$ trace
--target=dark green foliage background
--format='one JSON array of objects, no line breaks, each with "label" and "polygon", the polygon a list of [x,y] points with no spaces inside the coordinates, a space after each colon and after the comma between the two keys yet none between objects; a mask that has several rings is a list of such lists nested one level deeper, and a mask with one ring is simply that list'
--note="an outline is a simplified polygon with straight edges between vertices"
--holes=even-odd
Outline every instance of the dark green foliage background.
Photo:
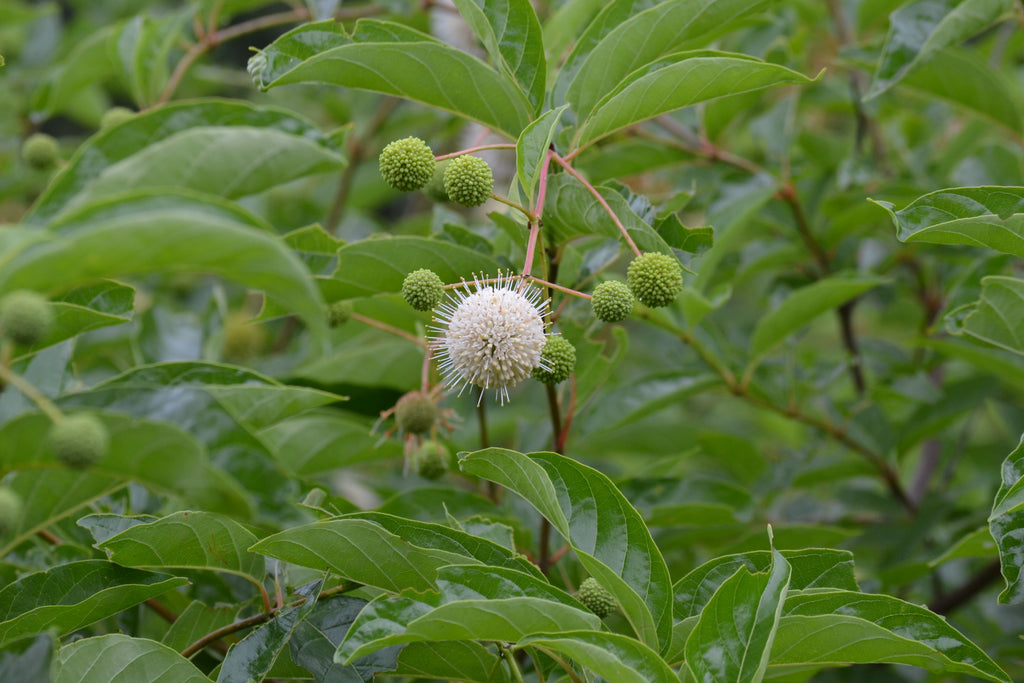
[{"label": "dark green foliage background", "polygon": [[[0,362],[64,411],[93,410],[110,430],[111,449],[93,468],[68,470],[46,449],[49,420],[14,382],[0,383],[0,480],[26,501],[20,524],[0,540],[0,681],[143,681],[273,680],[676,681],[1024,680],[1020,535],[1024,522],[1024,113],[1024,4],[1002,0],[547,2],[366,3],[205,0],[148,3],[4,0],[0,23],[0,294],[28,288],[50,295],[57,322],[35,347],[7,346]],[[543,214],[535,273],[581,293],[624,275],[633,255],[611,217],[574,173],[592,183],[640,250],[674,254],[687,269],[682,295],[664,310],[638,306],[623,324],[595,321],[589,301],[551,289],[556,330],[576,345],[576,374],[553,390],[528,379],[506,405],[443,394],[434,439],[460,458],[439,481],[422,479],[403,461],[413,449],[388,412],[405,392],[420,390],[428,312],[413,311],[399,295],[406,273],[429,267],[446,283],[523,267],[529,227],[521,212],[496,202],[472,211],[387,187],[375,160],[388,141],[417,135],[440,156],[474,145],[481,123],[510,148],[490,152],[499,195]],[[54,169],[33,169],[20,156],[21,141],[36,131],[57,137],[63,156]],[[620,610],[602,623],[572,596],[589,575],[613,592]],[[325,305],[349,299],[353,319],[330,328]],[[101,129],[103,113],[116,104],[141,113]]]}]

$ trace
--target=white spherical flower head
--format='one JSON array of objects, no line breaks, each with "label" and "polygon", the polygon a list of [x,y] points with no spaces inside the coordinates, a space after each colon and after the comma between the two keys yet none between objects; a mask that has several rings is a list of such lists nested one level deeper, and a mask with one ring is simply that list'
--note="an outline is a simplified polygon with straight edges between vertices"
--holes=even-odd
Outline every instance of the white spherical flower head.
[{"label": "white spherical flower head", "polygon": [[494,389],[502,405],[508,398],[508,389],[530,376],[534,368],[541,367],[547,370],[541,356],[546,341],[544,317],[547,313],[549,300],[541,301],[539,290],[513,277],[499,275],[496,283],[484,284],[474,279],[474,291],[467,293],[468,288],[452,290],[448,299],[439,306],[436,313],[436,335],[430,339],[446,384],[451,388],[458,387],[460,395],[470,384],[481,388],[481,401],[484,390]]}]

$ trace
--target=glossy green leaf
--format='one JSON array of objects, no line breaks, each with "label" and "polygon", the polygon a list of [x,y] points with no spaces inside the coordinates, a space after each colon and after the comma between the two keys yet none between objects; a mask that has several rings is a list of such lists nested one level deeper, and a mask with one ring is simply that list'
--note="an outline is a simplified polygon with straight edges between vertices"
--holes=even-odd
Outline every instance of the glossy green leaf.
[{"label": "glossy green leaf", "polygon": [[881,279],[873,277],[851,277],[838,275],[826,278],[791,293],[778,307],[764,315],[758,322],[751,337],[750,354],[755,362],[770,352],[790,335],[818,316],[843,304],[850,300],[883,283]]},{"label": "glossy green leaf", "polygon": [[408,519],[378,512],[363,512],[345,515],[342,519],[360,519],[372,522],[419,548],[437,550],[464,556],[469,561],[475,560],[492,567],[504,567],[543,578],[538,568],[526,558],[494,542],[446,525]]},{"label": "glossy green leaf", "polygon": [[668,54],[706,44],[722,33],[734,27],[739,20],[766,7],[770,3],[766,0],[684,0],[675,2],[648,3],[621,2],[611,3],[587,29],[563,67],[556,93],[569,85],[564,95],[580,118],[588,117],[599,101],[615,90],[637,70]]},{"label": "glossy green leaf", "polygon": [[529,200],[528,204],[532,207],[536,189],[545,165],[549,162],[547,155],[559,122],[568,105],[546,112],[524,129],[517,140],[516,149],[516,164],[517,176]]},{"label": "glossy green leaf", "polygon": [[[298,258],[276,237],[213,213],[170,207],[157,209],[143,204],[138,211],[126,211],[115,218],[84,224],[68,234],[56,235],[48,242],[31,247],[21,254],[16,263],[0,273],[0,291],[28,288],[51,293],[63,291],[102,279],[141,273],[177,271],[210,272],[265,292],[304,319],[314,333],[321,339],[327,334],[323,312],[324,302],[308,271]],[[81,258],[86,253],[92,256],[88,259]]]},{"label": "glossy green leaf", "polygon": [[502,65],[513,77],[534,108],[534,112],[538,111],[543,102],[545,93],[546,63],[543,38],[539,21],[529,0],[501,0],[497,2],[480,0],[455,0],[455,5],[465,21],[484,46],[493,63]]},{"label": "glossy green leaf", "polygon": [[463,472],[496,482],[518,493],[537,509],[570,544],[588,571],[614,595],[640,639],[652,648],[667,647],[671,636],[672,611],[670,578],[666,564],[640,515],[604,474],[564,456],[552,453],[535,453],[528,456],[504,449],[491,448],[473,453],[459,461]]},{"label": "glossy green leaf", "polygon": [[1021,306],[1024,305],[1024,280],[999,276],[990,276],[982,279],[982,291],[980,300],[976,303],[970,313],[962,320],[961,327],[962,332],[972,338],[1015,353],[1024,355],[1024,316],[1020,315]]},{"label": "glossy green leaf", "polygon": [[305,602],[297,606],[287,607],[276,614],[274,618],[259,627],[229,649],[220,668],[216,683],[247,683],[251,681],[262,681],[268,675],[282,651],[287,646],[296,628],[315,606],[319,587],[318,583],[315,590],[308,591]]},{"label": "glossy green leaf", "polygon": [[940,98],[977,113],[1005,127],[1018,135],[1024,134],[1024,107],[1015,86],[976,54],[965,50],[945,50],[934,55],[925,63],[908,74],[902,81],[902,85],[934,97]]},{"label": "glossy green leaf", "polygon": [[891,202],[874,201],[889,213],[897,230],[900,241],[981,246],[1024,258],[1024,187],[990,187],[967,187],[943,189],[921,196],[899,211],[894,211]]},{"label": "glossy green leaf", "polygon": [[127,568],[102,560],[85,560],[61,565],[25,576],[0,590],[0,645],[28,635],[33,635],[52,628],[64,635],[187,583],[184,578]]},{"label": "glossy green leaf", "polygon": [[[975,645],[939,616],[922,607],[888,596],[835,590],[792,593],[786,599],[783,620],[787,621],[794,617],[812,617],[818,620],[789,621],[784,629],[780,623],[779,636],[772,657],[772,664],[800,663],[806,657],[808,661],[837,662],[850,661],[851,654],[840,655],[832,650],[848,648],[862,658],[851,661],[900,661],[936,671],[964,673],[987,680],[1008,683],[1009,679],[1000,667]],[[821,632],[807,643],[807,633],[817,633]],[[830,626],[835,628],[835,632],[828,633]]]},{"label": "glossy green leaf", "polygon": [[[544,228],[551,234],[549,238],[560,245],[581,236],[597,235],[622,240],[621,233],[610,216],[585,186],[568,174],[558,174],[550,176],[544,208]],[[673,254],[671,248],[655,230],[631,209],[626,199],[613,189],[601,186],[596,188],[642,251]]]},{"label": "glossy green leaf", "polygon": [[202,512],[178,512],[151,522],[134,525],[99,544],[100,548],[107,551],[109,559],[123,566],[147,568],[207,569],[239,575],[261,587],[265,571],[263,558],[246,550],[257,540],[255,535],[233,520],[217,514]]},{"label": "glossy green leaf", "polygon": [[687,667],[696,680],[708,683],[715,682],[760,683],[766,670],[791,576],[791,567],[779,551],[773,550],[770,572],[753,574],[743,566],[721,585],[701,612],[696,625],[686,641],[685,651]]},{"label": "glossy green leaf", "polygon": [[507,669],[496,655],[481,645],[473,641],[445,641],[440,643],[422,642],[410,643],[402,647],[394,671],[395,675],[475,683],[479,681],[488,681],[492,683],[510,683],[511,677]]},{"label": "glossy green leaf", "polygon": [[112,634],[76,641],[60,649],[54,669],[54,683],[137,683],[144,680],[150,683],[209,683],[210,679],[203,675],[198,668],[175,651],[156,641],[119,634]]},{"label": "glossy green leaf", "polygon": [[938,51],[966,40],[994,23],[1012,7],[1012,0],[916,0],[897,9],[890,17],[890,28],[873,81],[865,97],[870,99],[889,89],[917,66],[927,61]]},{"label": "glossy green leaf", "polygon": [[355,242],[341,248],[338,253],[338,266],[333,278],[339,285],[336,291],[338,298],[350,298],[382,293],[399,292],[406,275],[416,269],[427,268],[433,270],[446,283],[458,282],[462,279],[471,280],[474,273],[494,276],[498,270],[498,263],[477,251],[448,242],[418,237],[403,236]]},{"label": "glossy green leaf", "polygon": [[531,120],[531,105],[519,87],[474,57],[446,45],[428,35],[395,23],[363,19],[358,22],[351,37],[345,34],[339,23],[325,22],[304,25],[286,34],[249,60],[248,71],[261,88],[303,82],[319,82],[392,94],[423,103],[478,122],[514,138]]},{"label": "glossy green leaf", "polygon": [[334,652],[363,607],[367,604],[365,600],[344,596],[319,601],[307,617],[297,624],[293,637],[289,640],[290,654],[293,661],[313,674],[317,683],[361,683],[380,671],[390,671],[395,665],[395,653],[385,650],[348,665],[333,661]]},{"label": "glossy green leaf", "polygon": [[[209,99],[195,102],[173,103],[141,113],[113,128],[99,132],[80,146],[64,168],[60,170],[32,208],[25,220],[32,224],[46,223],[76,195],[85,189],[107,170],[142,152],[158,156],[163,142],[179,135],[206,128],[222,130],[237,126],[242,130],[259,129],[299,141],[303,140],[317,143],[328,151],[316,155],[331,154],[329,141],[310,121],[286,110],[254,105],[238,100]],[[263,182],[269,187],[276,183],[281,173],[291,173],[286,169],[275,169]],[[168,168],[165,173],[189,173],[190,162],[181,168]],[[218,163],[230,163],[230,159],[220,159]],[[217,179],[218,185],[231,179]],[[202,173],[202,169],[195,169],[190,173]],[[248,182],[261,182],[254,178]]]},{"label": "glossy green leaf", "polygon": [[1019,531],[1024,527],[1024,436],[1018,445],[1005,459],[1001,468],[1001,484],[993,502],[993,507],[988,520],[988,528],[998,547],[1002,573],[1006,581],[1006,587],[999,597],[999,602],[1012,604],[1024,602],[1024,578],[1021,574],[1021,569],[1024,565],[1024,539]]},{"label": "glossy green leaf", "polygon": [[291,528],[263,539],[252,547],[252,551],[299,565],[334,572],[346,579],[397,593],[406,588],[423,591],[433,588],[437,569],[448,564],[467,562],[466,556],[450,552],[416,547],[378,525],[366,520],[341,518],[316,522]]},{"label": "glossy green leaf", "polygon": [[[283,421],[262,430],[259,435],[278,461],[289,471],[301,476],[313,476],[368,461],[381,461],[402,456],[402,447],[391,439],[380,443],[380,435],[371,433],[369,424],[341,414],[312,414],[298,417]],[[317,373],[311,372],[309,376],[314,379]]]},{"label": "glossy green leaf", "polygon": [[574,147],[584,147],[611,133],[639,122],[678,109],[717,98],[787,84],[806,84],[815,80],[787,68],[743,55],[709,51],[697,51],[669,55],[636,70],[594,105],[594,109],[582,123],[574,141]]},{"label": "glossy green leaf", "polygon": [[588,668],[605,680],[626,683],[677,683],[679,679],[672,670],[657,653],[635,639],[623,635],[596,631],[561,632],[555,635],[531,636],[519,641],[515,647],[531,647],[564,655]]},{"label": "glossy green leaf", "polygon": [[568,594],[533,576],[513,570],[475,565],[451,565],[437,571],[437,592],[419,593],[409,590],[396,597],[382,596],[370,602],[359,615],[337,651],[336,660],[347,662],[389,646],[413,642],[433,642],[469,640],[492,640],[515,642],[528,635],[577,630],[596,630],[601,621]]},{"label": "glossy green leaf", "polygon": [[[108,452],[90,468],[89,473],[99,479],[84,478],[81,482],[89,490],[104,490],[129,481],[136,481],[158,491],[179,496],[209,510],[243,515],[248,512],[248,504],[237,483],[209,463],[201,447],[193,437],[171,424],[134,419],[124,415],[106,413],[101,416],[111,436]],[[28,413],[0,426],[0,470],[38,469],[50,474],[63,468],[49,448],[46,440],[51,424],[48,418],[38,413]]]}]

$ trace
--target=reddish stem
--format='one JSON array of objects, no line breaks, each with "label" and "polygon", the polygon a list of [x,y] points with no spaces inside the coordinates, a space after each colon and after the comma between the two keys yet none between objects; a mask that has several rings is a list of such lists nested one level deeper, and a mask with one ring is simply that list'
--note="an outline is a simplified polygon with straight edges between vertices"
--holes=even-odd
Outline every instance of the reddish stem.
[{"label": "reddish stem", "polygon": [[636,256],[641,256],[641,252],[622,223],[606,201],[597,190],[576,171],[565,159],[552,152],[552,158],[585,187],[590,192],[609,215],[627,243]]}]

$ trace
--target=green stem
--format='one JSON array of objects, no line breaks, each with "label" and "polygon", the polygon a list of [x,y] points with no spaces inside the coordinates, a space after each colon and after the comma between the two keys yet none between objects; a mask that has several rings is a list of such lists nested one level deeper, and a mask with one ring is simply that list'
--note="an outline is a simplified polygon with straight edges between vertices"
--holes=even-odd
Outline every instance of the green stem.
[{"label": "green stem", "polygon": [[15,387],[31,400],[55,423],[61,422],[65,417],[56,405],[27,380],[13,372],[4,364],[0,364],[0,380],[4,383]]}]

